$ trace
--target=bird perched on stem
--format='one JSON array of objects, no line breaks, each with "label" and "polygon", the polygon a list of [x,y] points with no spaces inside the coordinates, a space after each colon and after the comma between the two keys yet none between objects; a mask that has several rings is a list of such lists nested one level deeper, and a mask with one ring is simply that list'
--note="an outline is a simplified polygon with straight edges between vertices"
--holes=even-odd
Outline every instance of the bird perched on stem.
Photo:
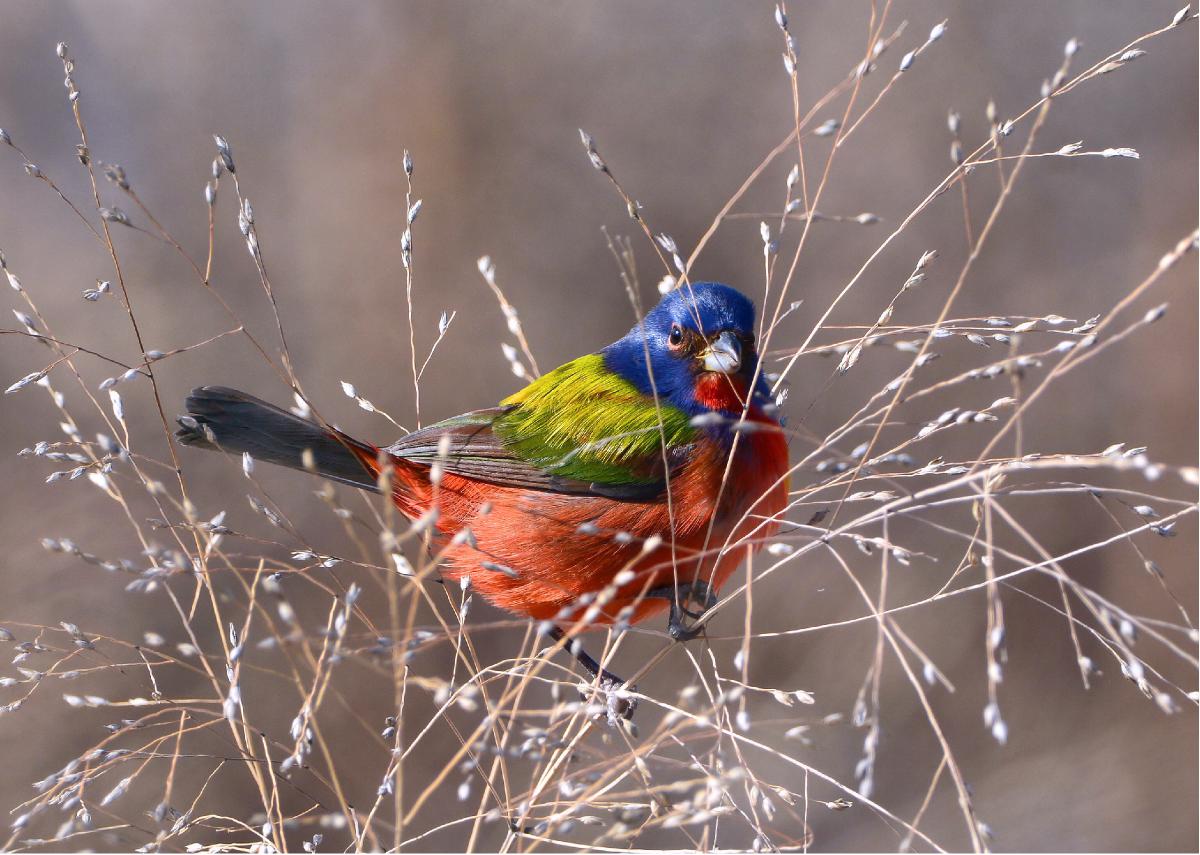
[{"label": "bird perched on stem", "polygon": [[[183,444],[243,454],[377,492],[385,484],[398,509],[412,520],[434,512],[435,543],[443,576],[456,581],[469,575],[471,587],[499,608],[537,620],[555,640],[593,626],[634,623],[667,609],[671,637],[685,641],[703,630],[683,619],[697,619],[716,602],[715,594],[745,556],[774,533],[788,497],[788,446],[758,365],[753,304],[733,287],[701,282],[673,290],[625,336],[596,353],[579,357],[540,377],[495,407],[472,411],[420,429],[381,449],[232,389],[210,386],[193,390],[178,435]],[[602,689],[613,690],[624,684],[572,641],[569,648]],[[632,704],[620,700],[615,711],[631,716]]]}]

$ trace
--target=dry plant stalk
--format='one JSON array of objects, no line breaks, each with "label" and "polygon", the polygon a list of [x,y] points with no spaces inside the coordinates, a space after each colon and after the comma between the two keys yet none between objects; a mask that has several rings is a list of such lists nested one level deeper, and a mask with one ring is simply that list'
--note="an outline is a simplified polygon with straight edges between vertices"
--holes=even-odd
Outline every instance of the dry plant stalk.
[{"label": "dry plant stalk", "polygon": [[[877,106],[935,56],[946,21],[913,42],[886,0],[875,9],[866,45],[842,81],[805,110],[797,85],[796,50],[785,7],[776,8],[793,127],[728,200],[686,260],[673,237],[659,233],[591,136],[581,132],[586,155],[614,188],[661,270],[659,288],[687,287],[710,238],[729,220],[761,219],[764,371],[786,407],[788,375],[801,359],[833,358],[829,382],[853,371],[868,350],[884,352],[898,364],[896,377],[824,435],[793,426],[793,489],[782,532],[704,617],[739,609],[741,632],[684,648],[691,678],[676,698],[654,691],[653,676],[673,648],[663,631],[645,628],[610,631],[602,644],[608,662],[635,632],[664,639],[631,681],[641,686],[638,728],[609,729],[596,701],[528,625],[520,652],[499,661],[479,653],[478,636],[514,622],[470,622],[472,591],[440,585],[428,518],[408,525],[385,500],[326,489],[321,498],[346,529],[346,555],[311,542],[257,481],[253,459],[242,460],[251,505],[279,534],[269,539],[237,529],[238,514],[197,507],[188,496],[187,464],[171,438],[172,403],[159,398],[156,371],[176,355],[244,338],[294,395],[297,412],[318,418],[295,372],[267,263],[230,143],[219,136],[206,195],[209,210],[207,258],[194,260],[137,195],[121,168],[93,157],[70,50],[58,47],[92,198],[75,201],[3,130],[0,143],[71,210],[111,259],[113,278],[84,293],[85,301],[120,300],[142,359],[131,365],[106,355],[100,346],[62,341],[6,258],[0,261],[17,302],[18,328],[0,331],[45,344],[45,363],[6,388],[7,395],[48,394],[66,436],[19,451],[51,469],[46,482],[90,481],[95,511],[129,527],[126,557],[96,556],[67,538],[46,539],[44,547],[127,579],[129,595],[168,606],[177,621],[174,637],[123,638],[86,625],[33,626],[3,603],[0,639],[16,647],[12,670],[0,679],[0,728],[29,727],[20,710],[35,695],[57,693],[71,707],[107,709],[113,720],[90,749],[77,757],[52,757],[31,798],[13,809],[4,849],[95,847],[109,835],[147,851],[423,850],[435,841],[468,849],[639,851],[651,843],[698,849],[808,850],[815,811],[873,812],[903,847],[988,849],[987,805],[975,802],[930,695],[954,688],[932,655],[904,630],[906,614],[978,592],[986,606],[986,637],[975,641],[987,677],[982,736],[1005,743],[1006,602],[1030,597],[1060,615],[1086,687],[1106,659],[1166,714],[1197,706],[1197,694],[1164,676],[1164,661],[1198,667],[1194,619],[1140,546],[1196,512],[1197,470],[1164,465],[1136,447],[1041,453],[1024,447],[1021,419],[1075,369],[1157,322],[1167,308],[1141,305],[1196,245],[1198,233],[1179,231],[1156,266],[1108,311],[1084,321],[1058,315],[962,317],[953,308],[1029,162],[1047,158],[1137,158],[1134,148],[1044,147],[1038,134],[1057,101],[1138,59],[1144,44],[1195,20],[1189,10],[1077,72],[1074,39],[1038,97],[970,150],[951,114],[952,168],[883,239],[800,340],[787,340],[780,323],[798,308],[793,283],[814,222],[870,227],[878,216],[825,214],[819,207],[845,140],[868,129]],[[969,254],[956,273],[936,319],[902,325],[893,319],[908,294],[935,271],[937,251],[925,252],[870,319],[834,325],[834,312],[893,242],[946,194],[961,196]],[[131,277],[113,236],[134,229],[185,260],[196,281],[228,313],[228,330],[167,351],[145,350]],[[852,711],[808,714],[821,686],[754,686],[749,675],[758,640],[828,632],[858,622],[874,628],[875,643]],[[888,747],[879,683],[889,669],[908,683],[941,752],[919,812],[903,816],[875,796],[875,761]],[[859,616],[818,625],[764,626],[754,613],[755,588],[811,555],[828,556],[844,573]],[[276,323],[270,337],[259,337],[240,320],[210,278],[225,184],[236,199],[236,220]],[[1172,599],[1177,620],[1150,619],[1096,591],[1063,566],[1078,556],[1121,547],[1137,551],[1159,596]],[[1022,504],[1035,497],[1100,509],[1113,524],[1111,537],[1055,555],[1022,523]],[[454,318],[443,315],[432,347],[419,353],[411,303],[421,287],[411,233],[423,203],[413,194],[413,157],[405,151],[407,226],[401,247],[413,392],[419,418],[420,379]],[[928,541],[910,538],[915,527],[960,556],[926,597],[899,602],[888,586],[897,567],[926,560]],[[862,758],[851,777],[806,763],[803,748],[845,718],[864,733]],[[485,256],[478,265],[514,336],[501,347],[515,375],[527,379],[540,373],[518,315]],[[121,392],[130,383],[150,383],[163,439],[130,433]],[[795,159],[773,213],[737,212],[738,201],[782,159]],[[388,717],[369,721],[352,703],[350,679],[376,681],[393,699]],[[962,814],[961,838],[933,840],[921,826],[929,806],[948,798]],[[634,311],[643,309],[633,239],[609,241]],[[957,376],[931,376],[935,346],[973,349],[979,364]],[[235,815],[213,805],[229,780],[247,781],[256,799]],[[346,768],[338,747],[367,738],[378,752],[376,769]],[[970,432],[982,448],[974,457],[942,459],[940,440]],[[449,730],[458,747],[430,767],[424,750],[431,733]],[[1017,585],[1031,574],[1053,579],[1060,600],[1047,602]],[[457,821],[431,825],[423,810],[436,800],[461,804]],[[109,363],[113,376],[91,389],[78,370],[84,359]],[[931,414],[924,401],[949,389],[974,402]],[[421,668],[421,657],[444,646],[454,654],[449,674]],[[982,224],[967,216],[968,192],[991,199]],[[900,44],[910,45],[879,88],[877,73]],[[378,780],[372,800],[353,799],[364,773]],[[369,413],[381,410],[346,381],[342,389]],[[747,551],[748,543],[713,541],[710,552]]]}]

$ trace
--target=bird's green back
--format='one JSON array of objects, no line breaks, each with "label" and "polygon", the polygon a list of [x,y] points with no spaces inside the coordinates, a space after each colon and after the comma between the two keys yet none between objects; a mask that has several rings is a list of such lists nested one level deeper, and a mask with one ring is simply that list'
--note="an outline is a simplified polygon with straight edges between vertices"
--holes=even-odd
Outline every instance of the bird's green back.
[{"label": "bird's green back", "polygon": [[492,431],[515,456],[564,478],[607,485],[648,484],[662,479],[663,445],[674,450],[695,440],[697,431],[683,411],[642,394],[629,382],[606,368],[601,354],[589,354],[562,365],[501,402],[505,410],[493,423]]}]

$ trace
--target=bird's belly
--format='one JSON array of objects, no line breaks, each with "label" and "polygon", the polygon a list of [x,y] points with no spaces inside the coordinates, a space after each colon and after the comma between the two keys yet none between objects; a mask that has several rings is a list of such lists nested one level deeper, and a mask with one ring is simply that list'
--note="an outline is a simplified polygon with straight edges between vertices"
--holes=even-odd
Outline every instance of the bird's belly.
[{"label": "bird's belly", "polygon": [[719,589],[751,550],[759,548],[775,531],[787,501],[787,447],[778,429],[745,434],[726,478],[727,452],[715,446],[703,450],[671,480],[670,502],[623,502],[596,496],[565,495],[495,486],[447,475],[439,505],[441,534],[448,538],[466,525],[474,536],[444,551],[443,574],[454,581],[469,575],[472,587],[496,606],[536,619],[601,625],[623,620],[634,623],[667,608],[667,599],[643,597],[645,591],[699,579]]}]

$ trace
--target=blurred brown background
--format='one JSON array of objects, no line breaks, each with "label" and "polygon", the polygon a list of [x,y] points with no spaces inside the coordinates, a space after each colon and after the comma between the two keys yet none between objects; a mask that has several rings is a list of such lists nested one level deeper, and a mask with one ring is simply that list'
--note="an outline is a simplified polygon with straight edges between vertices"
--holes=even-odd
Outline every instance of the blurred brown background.
[{"label": "blurred brown background", "polygon": [[[724,201],[790,126],[790,98],[770,3],[174,3],[4,3],[0,28],[0,125],[85,209],[88,195],[54,44],[69,41],[95,158],[123,164],[136,191],[193,255],[204,257],[207,216],[202,194],[217,132],[228,136],[256,222],[299,374],[320,410],[352,432],[383,440],[395,431],[342,396],[340,378],[407,424],[413,419],[399,243],[405,212],[401,150],[412,150],[423,211],[415,229],[417,349],[427,353],[443,310],[459,313],[422,384],[425,421],[492,403],[518,387],[499,351],[505,322],[475,269],[478,256],[491,255],[543,369],[605,344],[633,322],[600,227],[632,235],[622,204],[584,157],[575,129],[586,127],[655,230],[675,235],[686,255]],[[1104,677],[1085,693],[1062,619],[1023,597],[1007,595],[1010,659],[1000,697],[1011,739],[1002,749],[981,728],[984,599],[967,596],[908,613],[901,622],[958,684],[957,694],[935,693],[936,707],[999,850],[1194,850],[1197,832],[1196,708],[1167,718],[1103,661]],[[1079,320],[1107,310],[1197,223],[1197,37],[1194,23],[1150,42],[1147,56],[1061,100],[1040,137],[1039,151],[1083,139],[1089,148],[1136,147],[1141,160],[1055,159],[1030,162],[953,315],[1056,312]],[[872,211],[887,221],[876,226],[816,225],[793,292],[806,301],[776,340],[795,345],[865,258],[949,168],[946,110],[959,109],[969,149],[985,138],[988,99],[1007,117],[1031,104],[1071,35],[1083,40],[1077,68],[1168,22],[1180,2],[897,2],[891,19],[910,26],[866,83],[866,100],[937,21],[949,17],[949,34],[922,57],[839,155],[821,210],[841,215]],[[57,418],[40,391],[0,398],[0,620],[78,624],[136,641],[147,628],[178,641],[176,623],[158,598],[126,595],[120,578],[41,549],[40,537],[69,537],[97,555],[135,557],[126,527],[87,482],[44,486],[49,469],[14,452],[57,433]],[[1139,306],[1171,302],[1166,319],[1080,370],[1034,408],[1026,426],[1028,449],[1094,451],[1123,440],[1172,465],[1196,462],[1196,266],[1192,255]],[[83,303],[79,292],[113,273],[102,249],[10,150],[0,149],[0,248],[62,337],[130,361],[138,354],[116,302]],[[177,256],[143,234],[116,232],[133,299],[151,349],[194,343],[230,326]],[[932,320],[964,256],[961,204],[948,193],[880,259],[832,320],[870,323],[926,248],[943,253],[927,284],[900,308],[898,321]],[[814,691],[818,714],[849,711],[873,650],[874,629],[864,625],[757,644],[752,683]],[[33,782],[92,742],[107,715],[65,710],[52,686],[40,703],[0,720],[0,807],[28,797]],[[876,799],[903,817],[915,812],[939,755],[919,706],[893,659],[886,667]],[[868,4],[820,1],[791,8],[805,106],[835,84],[862,54]],[[863,613],[837,569],[816,561],[771,577],[758,627],[778,629]],[[803,359],[794,373],[790,415],[824,435],[904,364],[880,349],[811,404],[833,363]],[[225,382],[286,403],[286,390],[240,338],[161,363],[158,367],[170,413],[192,385]],[[214,283],[263,340],[274,342],[272,318],[236,229],[231,187],[222,187]],[[1171,608],[1124,543],[1068,565],[1070,572],[1136,613],[1171,619]],[[1023,516],[1056,552],[1112,535],[1112,522],[1081,498],[1023,506]],[[762,294],[757,219],[727,223],[695,272]],[[184,468],[206,513],[227,506],[242,527],[262,526],[246,506],[237,465],[184,451]],[[816,849],[892,848],[897,842],[866,810],[812,815]],[[1196,602],[1195,519],[1186,519],[1176,540],[1140,540],[1187,604]],[[339,545],[340,532],[300,476],[263,474],[315,542]],[[849,783],[864,734],[845,725],[818,730],[800,758]],[[0,339],[0,376],[6,384],[44,365],[43,347],[8,335]],[[143,450],[164,454],[146,383],[122,386]],[[915,565],[896,581],[895,600],[927,594],[956,561],[949,543],[939,544],[942,563]],[[952,794],[944,790],[922,827],[947,846],[966,846]],[[738,210],[777,210],[792,156],[784,156]],[[996,176],[982,170],[972,185],[977,226],[990,208]],[[389,712],[389,688],[363,688],[362,715],[373,722]],[[961,389],[952,403],[979,405],[1007,393],[1007,382]],[[979,363],[986,355],[948,344],[940,373]],[[647,301],[662,271],[635,233]],[[1161,656],[1167,675],[1193,690],[1195,673]],[[497,659],[514,653],[518,635],[491,634]],[[808,145],[810,174],[824,161],[828,140]],[[714,634],[738,632],[739,608],[722,617]],[[947,456],[979,452],[984,431]],[[114,837],[96,845],[124,849],[142,839]],[[112,372],[85,360],[93,385]],[[1053,597],[1054,586],[1029,579],[1027,589]],[[361,781],[365,800],[379,781],[374,770]],[[794,772],[776,768],[776,779],[799,789]],[[1187,496],[1174,482],[1148,488]],[[667,692],[670,668],[652,677]]]}]

